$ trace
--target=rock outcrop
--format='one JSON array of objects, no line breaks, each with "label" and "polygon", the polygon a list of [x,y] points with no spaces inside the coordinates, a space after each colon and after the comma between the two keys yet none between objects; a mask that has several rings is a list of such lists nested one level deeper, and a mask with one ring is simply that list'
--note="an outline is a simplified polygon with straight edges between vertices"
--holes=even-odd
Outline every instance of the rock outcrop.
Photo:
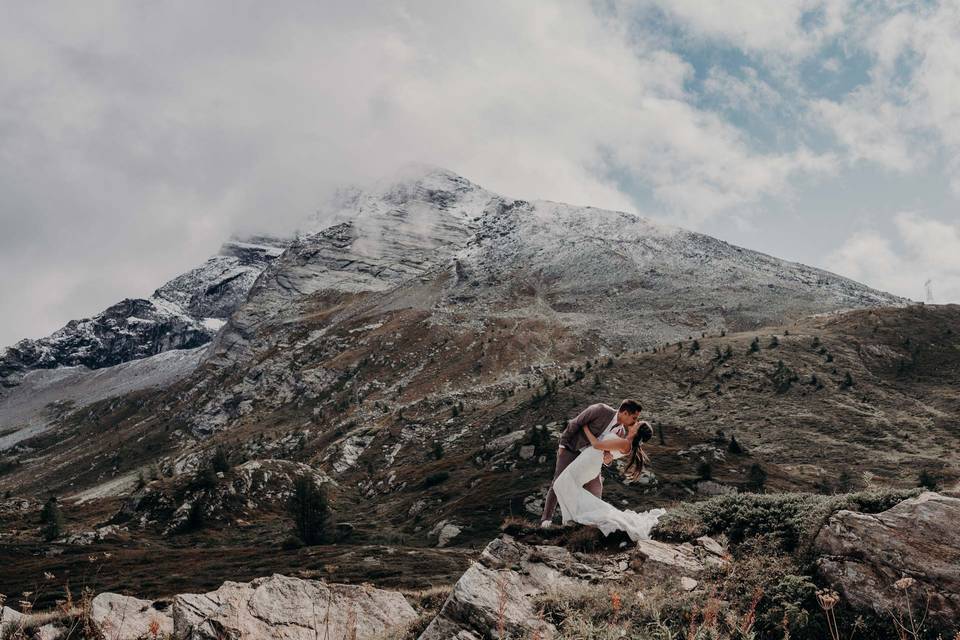
[{"label": "rock outcrop", "polygon": [[289,640],[315,640],[319,638],[371,638],[412,621],[418,616],[402,594],[362,585],[327,584],[321,581],[306,580],[276,574],[244,583],[228,581],[215,591],[204,594],[182,594],[174,597],[173,608],[174,637],[180,640],[214,640],[226,637],[254,640],[280,637]]},{"label": "rock outcrop", "polygon": [[166,637],[173,632],[173,620],[169,610],[161,610],[155,602],[113,593],[100,593],[91,602],[91,618],[104,637],[116,640],[134,640],[144,637]]},{"label": "rock outcrop", "polygon": [[626,577],[639,575],[652,579],[662,579],[667,576],[686,577],[698,575],[707,565],[725,562],[722,548],[710,538],[702,538],[697,545],[686,544],[676,545],[651,540],[640,541],[635,548],[612,554],[588,554],[573,552],[560,546],[526,544],[505,533],[492,541],[459,580],[437,616],[420,636],[420,640],[476,640],[489,637],[490,631],[502,624],[504,631],[512,637],[525,637],[533,631],[554,632],[553,626],[538,617],[533,599],[544,593],[575,589],[589,583],[620,580]]},{"label": "rock outcrop", "polygon": [[821,557],[817,560],[818,572],[853,606],[886,617],[892,612],[904,612],[906,597],[923,612],[928,596],[930,620],[941,623],[953,623],[960,618],[960,519],[960,499],[926,491],[879,514],[864,514],[843,510],[833,515],[815,539],[815,550]]}]

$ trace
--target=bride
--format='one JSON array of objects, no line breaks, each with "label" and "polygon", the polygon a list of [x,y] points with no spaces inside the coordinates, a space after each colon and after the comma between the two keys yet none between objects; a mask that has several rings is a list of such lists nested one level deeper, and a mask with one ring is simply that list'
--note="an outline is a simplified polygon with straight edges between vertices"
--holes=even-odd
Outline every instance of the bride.
[{"label": "bride", "polygon": [[639,421],[626,428],[625,434],[622,427],[605,433],[598,438],[584,426],[584,431],[592,446],[586,449],[554,480],[553,487],[562,513],[563,523],[574,522],[598,527],[606,536],[616,530],[626,531],[632,540],[649,539],[649,532],[666,510],[658,508],[638,513],[631,510],[620,510],[587,491],[583,486],[599,475],[605,451],[609,451],[614,459],[630,456],[624,475],[631,480],[637,479],[643,470],[644,462],[650,462],[642,448],[642,443],[650,439],[652,431],[648,423]]}]

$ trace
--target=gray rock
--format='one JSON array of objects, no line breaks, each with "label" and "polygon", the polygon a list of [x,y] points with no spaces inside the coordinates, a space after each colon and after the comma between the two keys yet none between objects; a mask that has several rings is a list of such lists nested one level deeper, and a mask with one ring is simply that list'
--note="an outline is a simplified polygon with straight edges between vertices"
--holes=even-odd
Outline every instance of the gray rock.
[{"label": "gray rock", "polygon": [[535,446],[531,445],[527,445],[525,446],[521,446],[519,452],[519,458],[526,460],[532,459],[535,453]]},{"label": "gray rock", "polygon": [[[864,514],[845,510],[834,514],[818,534],[814,542],[815,551],[821,556],[817,561],[817,568],[822,578],[834,586],[843,598],[855,607],[887,617],[890,611],[905,612],[904,595],[911,598],[920,612],[925,608],[926,593],[930,596],[929,615],[932,622],[944,625],[953,624],[960,616],[960,516],[960,499],[926,491],[919,496],[905,501],[880,514]],[[913,581],[908,589],[898,588],[895,583],[906,576]]]},{"label": "gray rock", "polygon": [[59,624],[49,623],[41,626],[34,634],[34,638],[37,640],[57,640],[65,635],[67,629]]},{"label": "gray rock", "polygon": [[680,585],[682,590],[687,591],[691,591],[695,589],[699,583],[696,579],[684,576],[680,578]]},{"label": "gray rock", "polygon": [[18,611],[5,606],[0,609],[0,637],[7,637],[6,634],[12,629],[16,628],[22,624],[26,616]]},{"label": "gray rock", "polygon": [[134,640],[139,637],[151,635],[151,625],[156,624],[157,634],[163,636],[173,632],[173,622],[170,612],[158,610],[152,601],[106,592],[97,595],[91,602],[91,618],[104,637],[114,640]]},{"label": "gray rock", "polygon": [[493,439],[485,444],[485,450],[493,452],[503,452],[511,448],[526,436],[526,430],[521,429]]},{"label": "gray rock", "polygon": [[429,537],[437,537],[437,547],[445,547],[450,541],[461,533],[462,529],[458,526],[445,520],[441,520],[430,530]]},{"label": "gray rock", "polygon": [[562,547],[526,545],[505,534],[490,542],[479,557],[461,577],[437,616],[420,636],[420,640],[476,639],[489,637],[490,630],[496,628],[502,605],[505,631],[512,637],[528,637],[535,631],[550,634],[556,631],[552,625],[539,619],[533,603],[536,596],[548,591],[571,590],[597,582],[622,580],[628,572],[641,572],[659,580],[668,575],[697,575],[705,568],[692,544],[674,545],[651,540],[640,541],[636,549],[613,555],[596,555],[573,553]]},{"label": "gray rock", "polygon": [[709,536],[702,536],[696,539],[697,544],[711,553],[717,556],[721,557],[726,553],[726,549],[718,542]]},{"label": "gray rock", "polygon": [[245,583],[228,581],[215,591],[204,594],[180,594],[175,597],[173,605],[174,636],[180,640],[214,640],[226,636],[253,640],[281,637],[287,640],[315,640],[319,638],[355,637],[359,640],[372,638],[416,619],[416,612],[400,593],[382,590],[367,586],[332,584],[274,574]]}]

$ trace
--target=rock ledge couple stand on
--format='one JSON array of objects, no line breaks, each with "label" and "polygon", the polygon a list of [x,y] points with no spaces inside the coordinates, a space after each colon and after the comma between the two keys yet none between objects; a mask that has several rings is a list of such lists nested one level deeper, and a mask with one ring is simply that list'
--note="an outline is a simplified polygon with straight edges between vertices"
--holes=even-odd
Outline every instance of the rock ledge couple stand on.
[{"label": "rock ledge couple stand on", "polygon": [[615,459],[628,458],[624,473],[627,478],[633,480],[639,477],[648,458],[641,445],[653,436],[649,422],[639,420],[642,407],[636,400],[624,399],[617,410],[601,402],[591,405],[569,422],[560,437],[553,483],[546,497],[541,523],[542,528],[551,526],[553,515],[558,503],[561,509],[563,523],[574,522],[597,527],[606,535],[617,530],[625,530],[632,540],[648,539],[650,531],[665,510],[661,508],[640,512],[621,510],[602,500],[601,467]]}]

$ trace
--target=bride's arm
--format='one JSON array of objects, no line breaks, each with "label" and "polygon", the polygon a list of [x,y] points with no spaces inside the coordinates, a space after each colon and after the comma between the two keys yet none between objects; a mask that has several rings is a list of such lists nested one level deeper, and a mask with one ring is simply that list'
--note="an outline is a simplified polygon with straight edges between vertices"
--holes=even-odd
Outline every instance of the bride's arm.
[{"label": "bride's arm", "polygon": [[622,438],[608,438],[602,441],[597,438],[589,429],[588,427],[584,427],[583,429],[590,443],[594,448],[605,451],[621,451],[629,446],[630,444],[629,440]]}]

